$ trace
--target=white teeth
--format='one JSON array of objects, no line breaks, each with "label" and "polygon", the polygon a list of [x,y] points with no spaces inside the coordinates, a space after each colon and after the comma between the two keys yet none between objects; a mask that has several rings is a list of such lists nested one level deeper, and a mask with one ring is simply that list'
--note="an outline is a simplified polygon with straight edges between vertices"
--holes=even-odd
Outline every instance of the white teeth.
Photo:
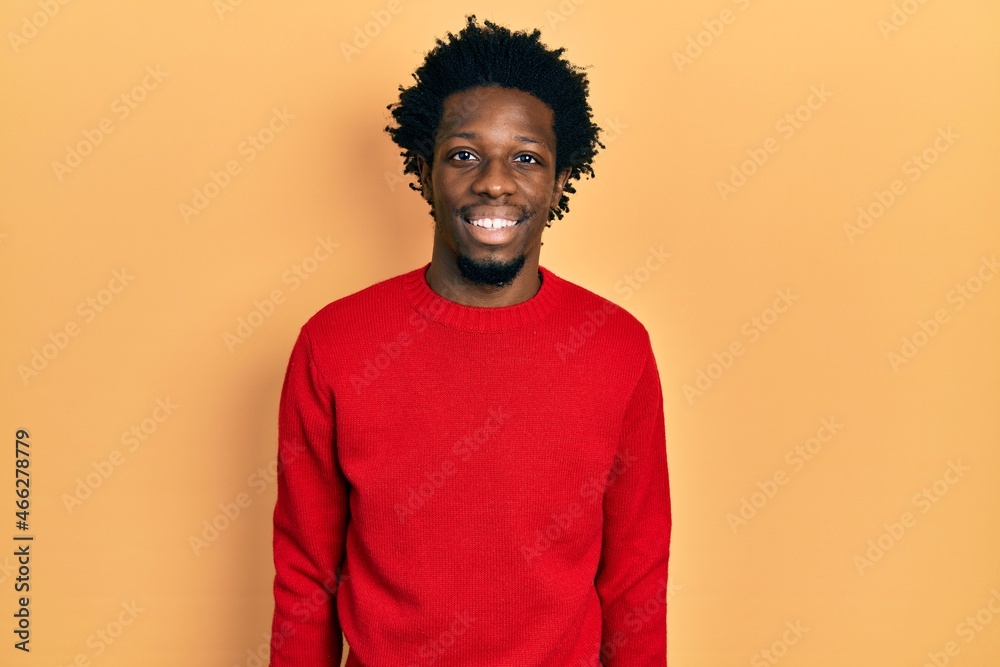
[{"label": "white teeth", "polygon": [[478,219],[469,221],[472,225],[490,229],[496,229],[513,226],[518,223],[516,221],[501,219]]}]

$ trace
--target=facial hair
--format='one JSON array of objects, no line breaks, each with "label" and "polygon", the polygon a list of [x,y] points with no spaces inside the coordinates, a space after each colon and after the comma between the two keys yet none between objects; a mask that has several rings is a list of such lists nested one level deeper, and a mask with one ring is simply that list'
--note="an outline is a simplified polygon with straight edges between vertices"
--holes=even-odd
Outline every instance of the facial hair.
[{"label": "facial hair", "polygon": [[460,253],[456,258],[457,266],[463,278],[472,283],[480,285],[489,285],[501,287],[512,282],[522,269],[527,258],[522,254],[507,262],[502,262],[491,259],[482,261],[473,259]]}]

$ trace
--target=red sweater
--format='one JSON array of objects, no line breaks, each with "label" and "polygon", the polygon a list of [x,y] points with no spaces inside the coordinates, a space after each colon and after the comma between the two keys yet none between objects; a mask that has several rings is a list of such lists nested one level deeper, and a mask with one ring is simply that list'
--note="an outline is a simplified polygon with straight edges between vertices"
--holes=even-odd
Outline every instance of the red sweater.
[{"label": "red sweater", "polygon": [[514,306],[491,308],[465,306],[438,296],[425,281],[426,265],[328,304],[303,326],[291,354],[280,403],[278,496],[274,516],[275,605],[271,641],[271,667],[340,667],[343,633],[349,645],[348,667],[460,666],[465,667],[663,667],[666,663],[666,594],[671,523],[661,386],[648,335],[638,320],[616,305],[541,268],[542,286],[532,298]]}]

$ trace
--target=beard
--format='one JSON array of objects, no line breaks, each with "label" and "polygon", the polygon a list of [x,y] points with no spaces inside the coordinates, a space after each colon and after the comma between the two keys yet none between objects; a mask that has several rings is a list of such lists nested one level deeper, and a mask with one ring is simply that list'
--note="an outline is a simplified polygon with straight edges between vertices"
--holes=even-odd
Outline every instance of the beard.
[{"label": "beard", "polygon": [[494,260],[476,260],[460,253],[456,257],[457,266],[464,279],[477,285],[490,285],[499,287],[511,283],[520,272],[525,264],[526,258],[523,254],[509,261],[505,262]]}]

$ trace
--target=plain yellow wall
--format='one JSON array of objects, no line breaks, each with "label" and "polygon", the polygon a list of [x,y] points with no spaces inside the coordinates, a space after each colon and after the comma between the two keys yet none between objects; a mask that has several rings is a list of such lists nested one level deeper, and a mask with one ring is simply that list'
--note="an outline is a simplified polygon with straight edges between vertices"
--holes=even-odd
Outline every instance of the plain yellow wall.
[{"label": "plain yellow wall", "polygon": [[[1000,6],[991,0],[851,0],[834,3],[750,0],[696,0],[680,3],[586,0],[485,2],[189,0],[166,2],[6,0],[0,9],[2,86],[0,260],[3,282],[2,432],[8,443],[0,462],[0,663],[6,665],[251,666],[263,652],[271,614],[271,521],[277,401],[289,350],[300,325],[325,303],[430,260],[431,226],[426,207],[401,177],[399,153],[384,133],[389,105],[436,37],[461,28],[466,12],[542,34],[588,70],[596,119],[607,131],[594,180],[580,182],[568,216],[546,232],[541,264],[629,309],[650,331],[663,378],[675,522],[668,617],[671,665],[944,665],[994,667],[1000,659],[999,447],[1000,193]],[[14,650],[14,439],[21,427],[31,433],[31,654]]]}]

